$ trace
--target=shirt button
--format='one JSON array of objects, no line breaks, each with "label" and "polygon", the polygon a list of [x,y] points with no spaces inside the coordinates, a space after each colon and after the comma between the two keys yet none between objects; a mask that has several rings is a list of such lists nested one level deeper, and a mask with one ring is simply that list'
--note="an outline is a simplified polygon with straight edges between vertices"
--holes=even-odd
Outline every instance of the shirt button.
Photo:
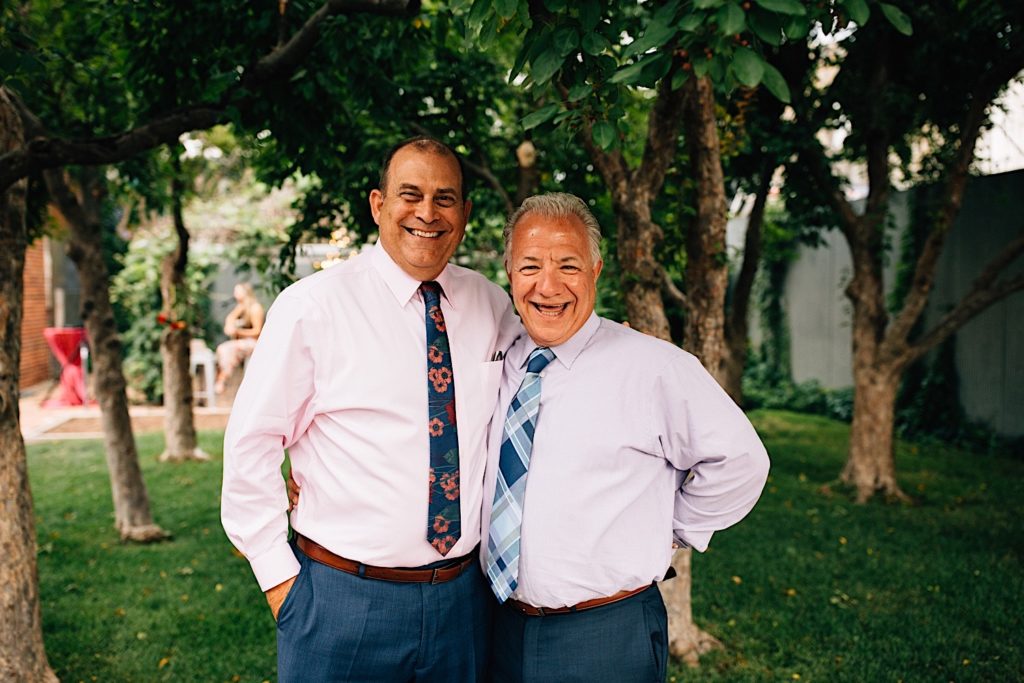
[{"label": "shirt button", "polygon": [[546,376],[546,371],[541,371],[539,374],[540,377],[543,378]]}]

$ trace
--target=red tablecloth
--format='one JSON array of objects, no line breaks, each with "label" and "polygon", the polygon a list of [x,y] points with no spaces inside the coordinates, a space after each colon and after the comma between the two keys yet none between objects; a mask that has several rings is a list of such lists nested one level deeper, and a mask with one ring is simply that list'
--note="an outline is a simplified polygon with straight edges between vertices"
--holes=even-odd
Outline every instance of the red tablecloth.
[{"label": "red tablecloth", "polygon": [[45,328],[44,336],[52,352],[62,366],[59,395],[45,402],[44,407],[54,407],[84,404],[86,397],[84,371],[80,354],[81,345],[86,336],[83,328]]}]

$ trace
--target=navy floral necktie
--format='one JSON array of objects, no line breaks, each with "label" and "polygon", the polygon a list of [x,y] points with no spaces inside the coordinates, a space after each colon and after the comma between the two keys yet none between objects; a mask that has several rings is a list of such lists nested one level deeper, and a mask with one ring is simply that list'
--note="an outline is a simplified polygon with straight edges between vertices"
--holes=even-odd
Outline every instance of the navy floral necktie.
[{"label": "navy floral necktie", "polygon": [[461,525],[458,441],[453,366],[445,322],[440,305],[441,286],[436,282],[423,282],[421,289],[425,307],[427,365],[428,423],[430,451],[429,498],[427,528],[427,540],[442,556],[447,555],[461,537]]}]

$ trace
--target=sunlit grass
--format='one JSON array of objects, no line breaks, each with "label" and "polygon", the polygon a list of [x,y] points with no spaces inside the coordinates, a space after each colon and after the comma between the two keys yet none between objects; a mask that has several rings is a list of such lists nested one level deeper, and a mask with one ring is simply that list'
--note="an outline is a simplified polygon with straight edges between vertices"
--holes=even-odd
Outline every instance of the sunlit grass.
[{"label": "sunlit grass", "polygon": [[[677,681],[1011,681],[1024,669],[1018,614],[1024,601],[1024,523],[1024,462],[936,447],[898,446],[897,465],[902,486],[919,500],[919,505],[853,504],[841,489],[827,496],[821,487],[834,481],[844,461],[847,426],[821,418],[766,410],[752,415],[772,454],[773,470],[763,498],[747,521],[714,537],[709,552],[694,557],[694,614],[699,624],[725,642],[726,650],[705,656],[699,671],[673,665],[670,674]],[[262,681],[275,679],[274,625],[246,562],[234,554],[219,524],[220,434],[203,434],[200,445],[214,457],[210,463],[159,464],[160,435],[139,437],[143,468],[157,522],[174,534],[174,541],[150,546],[120,545],[113,529],[109,485],[100,442],[63,442],[29,447],[29,463],[38,521],[44,628],[48,657],[63,681]]]}]

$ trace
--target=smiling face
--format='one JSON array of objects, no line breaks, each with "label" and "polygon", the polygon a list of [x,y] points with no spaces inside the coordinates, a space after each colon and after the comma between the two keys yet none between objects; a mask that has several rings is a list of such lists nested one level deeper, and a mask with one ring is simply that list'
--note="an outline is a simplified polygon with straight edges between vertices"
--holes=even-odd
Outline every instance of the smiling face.
[{"label": "smiling face", "polygon": [[576,216],[552,218],[536,213],[526,213],[512,231],[507,266],[514,304],[531,338],[540,346],[556,346],[570,339],[585,323],[594,309],[597,279],[603,265],[603,261],[594,262],[583,222]]},{"label": "smiling face", "polygon": [[432,281],[443,269],[463,237],[471,206],[461,193],[462,180],[457,160],[453,157],[408,146],[400,149],[394,154],[388,167],[386,188],[370,191],[370,207],[375,221],[379,227],[382,245],[392,259],[410,276],[421,281]]}]

